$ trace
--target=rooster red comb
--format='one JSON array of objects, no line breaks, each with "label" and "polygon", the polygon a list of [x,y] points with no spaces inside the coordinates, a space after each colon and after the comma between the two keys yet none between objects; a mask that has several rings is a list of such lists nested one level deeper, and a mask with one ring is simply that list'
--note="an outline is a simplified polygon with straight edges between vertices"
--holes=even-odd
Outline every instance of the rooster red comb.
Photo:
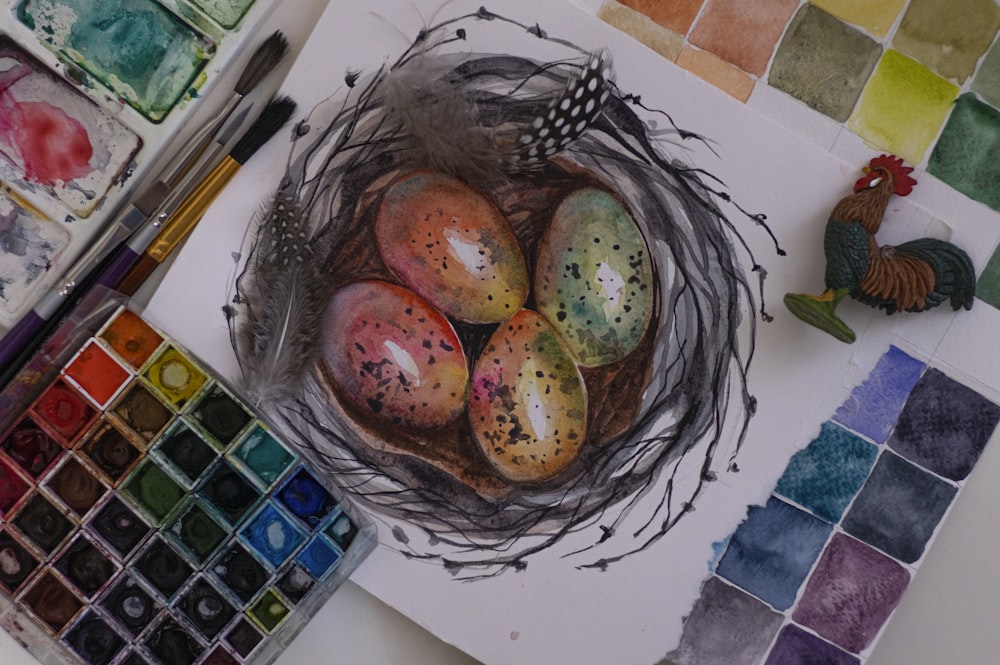
[{"label": "rooster red comb", "polygon": [[887,170],[892,177],[894,185],[894,193],[899,196],[907,196],[918,182],[909,175],[914,169],[903,164],[903,160],[892,155],[883,154],[872,159],[864,170],[867,175],[858,181],[855,188],[857,190],[866,186],[871,177],[870,173],[877,169]]}]

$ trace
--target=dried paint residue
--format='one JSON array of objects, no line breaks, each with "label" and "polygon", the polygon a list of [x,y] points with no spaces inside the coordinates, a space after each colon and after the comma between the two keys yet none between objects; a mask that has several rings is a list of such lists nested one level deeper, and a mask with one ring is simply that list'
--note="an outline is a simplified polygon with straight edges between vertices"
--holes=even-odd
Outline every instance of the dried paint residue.
[{"label": "dried paint residue", "polygon": [[46,191],[79,216],[87,216],[107,193],[141,145],[139,138],[91,101],[48,71],[44,66],[7,39],[0,36],[0,180],[25,189]]},{"label": "dried paint residue", "polygon": [[[0,321],[5,321],[7,316],[16,320],[22,307],[29,307],[34,293],[41,285],[40,279],[58,259],[70,241],[70,234],[62,227],[38,216],[5,193],[0,190]],[[12,325],[14,320],[7,321]]]},{"label": "dried paint residue", "polygon": [[160,122],[187,91],[214,51],[214,44],[154,0],[27,0],[18,7],[18,18],[34,31],[41,41],[88,72],[150,120]]}]

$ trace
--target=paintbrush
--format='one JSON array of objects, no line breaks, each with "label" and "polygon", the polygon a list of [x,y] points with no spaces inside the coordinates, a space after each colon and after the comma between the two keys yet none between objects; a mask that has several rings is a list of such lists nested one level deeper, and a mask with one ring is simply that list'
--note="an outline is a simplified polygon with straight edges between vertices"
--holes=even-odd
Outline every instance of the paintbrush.
[{"label": "paintbrush", "polygon": [[132,236],[113,262],[104,272],[98,283],[112,288],[126,295],[133,295],[154,270],[168,257],[193,230],[210,205],[246,162],[286,124],[295,111],[296,103],[290,98],[282,96],[274,99],[267,105],[258,118],[228,154],[183,202],[164,224],[149,223]]},{"label": "paintbrush", "polygon": [[100,268],[117,248],[146,221],[174,203],[179,204],[195,185],[197,176],[218,157],[221,150],[208,151],[214,136],[221,133],[240,102],[273,70],[287,52],[288,42],[280,32],[276,32],[263,42],[250,57],[231,94],[216,113],[207,121],[163,171],[160,177],[138,195],[66,274],[0,341],[0,388],[6,385],[18,370],[42,343],[57,322],[66,314],[73,304],[73,294],[83,292],[95,283],[100,274]]}]

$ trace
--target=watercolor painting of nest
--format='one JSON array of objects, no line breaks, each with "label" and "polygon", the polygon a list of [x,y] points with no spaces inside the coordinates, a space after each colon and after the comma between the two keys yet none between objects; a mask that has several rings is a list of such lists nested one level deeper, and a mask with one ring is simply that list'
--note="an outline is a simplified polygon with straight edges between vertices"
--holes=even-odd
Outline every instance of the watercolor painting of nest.
[{"label": "watercolor painting of nest", "polygon": [[[347,72],[345,89],[302,118],[294,133],[284,179],[249,231],[227,314],[247,393],[291,439],[313,450],[360,506],[391,525],[394,546],[407,557],[438,562],[460,579],[477,579],[523,568],[540,552],[556,549],[577,567],[602,569],[657,542],[690,510],[708,483],[735,465],[732,454],[716,455],[725,436],[741,442],[756,405],[746,386],[758,315],[767,320],[762,301],[764,273],[736,228],[741,224],[770,234],[763,217],[740,210],[710,173],[670,156],[675,147],[705,139],[674,126],[667,115],[616,87],[611,53],[589,51],[484,8],[425,28],[399,58],[374,72]],[[565,54],[556,60],[475,51],[476,31],[512,29]],[[739,220],[728,220],[719,202],[735,210]],[[629,514],[641,526],[621,528]]]}]

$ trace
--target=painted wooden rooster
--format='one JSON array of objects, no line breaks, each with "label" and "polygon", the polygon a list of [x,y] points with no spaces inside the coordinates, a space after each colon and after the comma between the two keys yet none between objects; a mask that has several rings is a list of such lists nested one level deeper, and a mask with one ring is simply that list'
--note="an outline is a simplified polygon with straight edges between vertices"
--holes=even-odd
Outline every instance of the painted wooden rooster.
[{"label": "painted wooden rooster", "polygon": [[871,160],[862,178],[854,185],[854,193],[841,199],[831,213],[825,229],[824,248],[827,263],[825,277],[827,290],[820,296],[787,293],[784,299],[787,308],[799,318],[848,343],[855,341],[855,334],[834,312],[845,295],[891,314],[900,311],[918,312],[935,307],[948,300],[955,310],[972,308],[975,289],[974,267],[965,251],[948,242],[931,238],[918,239],[895,246],[879,246],[875,237],[892,194],[906,197],[917,182],[909,175],[914,169],[903,165],[902,160],[890,155],[882,155]]}]

